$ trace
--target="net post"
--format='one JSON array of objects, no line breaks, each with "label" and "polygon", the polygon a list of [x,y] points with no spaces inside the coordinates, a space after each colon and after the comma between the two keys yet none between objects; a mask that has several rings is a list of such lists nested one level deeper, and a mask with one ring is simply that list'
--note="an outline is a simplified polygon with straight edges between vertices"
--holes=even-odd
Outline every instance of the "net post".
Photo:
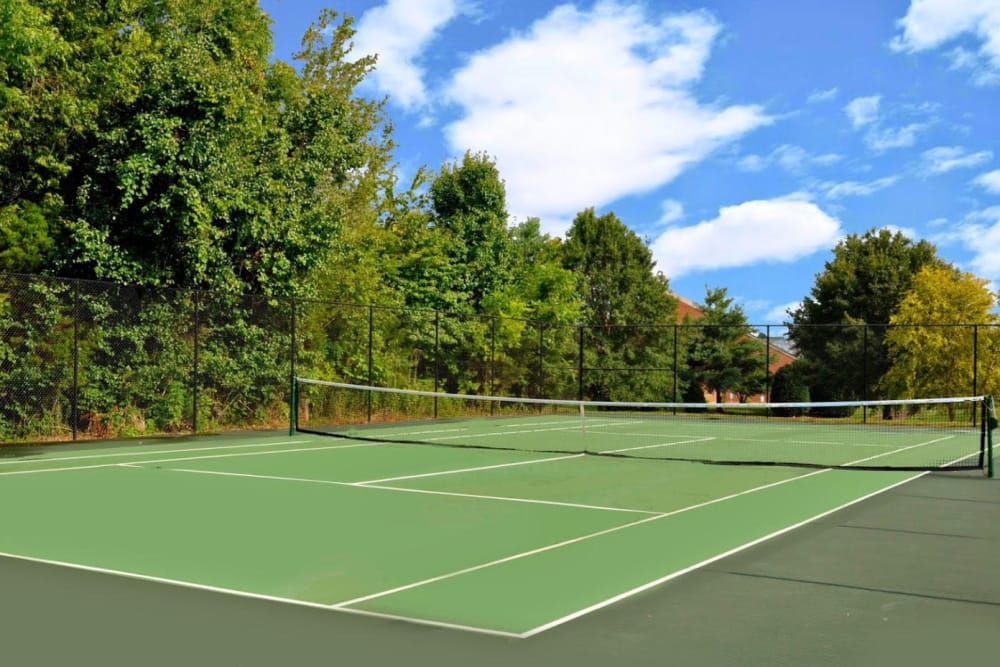
[{"label": "net post", "polygon": [[297,394],[297,379],[292,377],[290,392],[289,419],[289,436],[296,436],[296,424],[298,411],[297,408],[298,399]]},{"label": "net post", "polygon": [[996,427],[998,422],[996,416],[993,395],[988,395],[985,400],[986,414],[983,419],[986,430],[986,476],[993,479],[995,475],[993,444],[993,431]]}]

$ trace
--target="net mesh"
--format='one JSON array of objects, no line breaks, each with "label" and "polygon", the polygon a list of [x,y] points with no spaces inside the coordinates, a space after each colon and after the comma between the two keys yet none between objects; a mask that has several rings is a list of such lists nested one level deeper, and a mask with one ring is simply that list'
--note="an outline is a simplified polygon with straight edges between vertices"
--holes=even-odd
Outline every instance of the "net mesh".
[{"label": "net mesh", "polygon": [[377,387],[297,378],[294,396],[295,428],[300,431],[382,442],[671,460],[726,464],[783,465],[823,468],[850,468],[891,470],[954,470],[982,468],[985,461],[984,397],[854,402],[705,404],[556,400],[468,395]]}]

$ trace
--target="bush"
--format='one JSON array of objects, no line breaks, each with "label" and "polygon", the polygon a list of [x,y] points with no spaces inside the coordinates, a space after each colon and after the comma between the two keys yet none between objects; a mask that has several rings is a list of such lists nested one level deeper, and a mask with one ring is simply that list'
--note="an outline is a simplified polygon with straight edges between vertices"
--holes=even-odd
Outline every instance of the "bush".
[{"label": "bush", "polygon": [[[781,368],[776,372],[772,384],[770,401],[776,403],[789,403],[808,402],[810,398],[810,391],[800,364],[796,362]],[[800,416],[805,413],[805,409],[799,408],[778,408],[773,411],[778,416]]]}]

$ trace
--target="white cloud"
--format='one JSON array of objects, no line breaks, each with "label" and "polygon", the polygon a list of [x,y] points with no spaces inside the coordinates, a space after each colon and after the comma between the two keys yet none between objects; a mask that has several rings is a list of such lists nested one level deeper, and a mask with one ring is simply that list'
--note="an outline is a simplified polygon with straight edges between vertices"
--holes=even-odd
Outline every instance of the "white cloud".
[{"label": "white cloud", "polygon": [[968,154],[963,147],[942,147],[931,148],[922,154],[925,171],[931,174],[945,173],[957,169],[975,167],[992,160],[993,152],[986,150]]},{"label": "white cloud", "polygon": [[971,262],[972,271],[979,276],[995,281],[1000,279],[1000,206],[995,206],[983,210],[974,212],[967,216],[954,233],[973,254]]},{"label": "white cloud", "polygon": [[865,183],[854,181],[849,181],[838,183],[828,183],[823,185],[824,196],[830,199],[836,199],[851,196],[869,196],[877,192],[893,185],[899,180],[899,176],[889,176]]},{"label": "white cloud", "polygon": [[[799,308],[802,304],[801,300],[788,303],[773,307],[764,316],[766,322],[787,322],[791,320],[789,313]],[[781,335],[777,332],[772,332],[772,335]]]},{"label": "white cloud", "polygon": [[863,141],[874,152],[882,152],[890,149],[908,147],[915,143],[917,134],[929,128],[930,122],[915,122],[897,128],[886,127],[886,119],[902,114],[909,115],[917,114],[925,116],[933,113],[934,106],[926,104],[915,107],[911,105],[893,105],[888,114],[883,112],[880,95],[855,98],[845,106],[844,110],[854,129],[868,128]]},{"label": "white cloud", "polygon": [[939,48],[963,37],[971,37],[981,43],[977,53],[960,46],[948,54],[954,68],[971,70],[973,77],[973,82],[982,85],[1000,84],[1000,4],[993,0],[912,0],[906,15],[898,22],[902,32],[891,41],[890,46],[897,51],[913,53]]},{"label": "white cloud", "polygon": [[972,181],[977,185],[994,194],[1000,194],[1000,170],[995,170],[982,174]]},{"label": "white cloud", "polygon": [[460,13],[458,0],[423,0],[416,2],[409,0],[389,0],[385,4],[366,11],[358,23],[353,52],[359,55],[378,54],[376,68],[370,77],[378,89],[388,94],[391,100],[410,111],[424,106],[428,100],[424,79],[424,71],[418,62],[423,51],[445,25]]},{"label": "white cloud", "polygon": [[737,163],[737,167],[741,170],[749,172],[757,172],[762,171],[769,165],[769,158],[754,154],[750,154],[740,158]]},{"label": "white cloud", "polygon": [[852,100],[843,108],[854,128],[859,128],[872,123],[877,119],[878,115],[881,97],[877,96],[860,97]]},{"label": "white cloud", "polygon": [[928,129],[929,125],[924,123],[912,123],[900,128],[892,129],[878,129],[874,128],[865,136],[865,144],[874,151],[881,152],[889,149],[910,147],[915,143],[917,133]]},{"label": "white cloud", "polygon": [[646,5],[603,1],[588,11],[562,4],[523,33],[473,56],[456,73],[445,95],[462,109],[462,117],[444,128],[449,145],[456,155],[468,149],[483,150],[494,156],[507,186],[509,210],[516,216],[536,215],[545,220],[566,217],[588,206],[600,206],[626,195],[649,191],[672,180],[687,167],[706,158],[714,150],[771,121],[759,106],[701,104],[690,90],[700,77],[721,26],[706,12],[652,16]]},{"label": "white cloud", "polygon": [[839,93],[839,89],[836,87],[821,91],[817,91],[809,95],[807,99],[807,103],[818,103],[831,101],[837,97]]},{"label": "white cloud", "polygon": [[809,166],[829,166],[843,159],[841,155],[829,153],[818,155],[811,154],[800,146],[786,144],[779,146],[766,156],[752,154],[741,157],[737,162],[737,167],[743,171],[757,172],[775,164],[790,172],[797,173],[805,171]]},{"label": "white cloud", "polygon": [[895,225],[889,224],[882,227],[894,235],[898,233],[907,238],[914,241],[917,241],[921,239],[921,235],[913,228],[909,227],[902,227]]},{"label": "white cloud", "polygon": [[660,224],[668,224],[684,217],[684,212],[682,203],[676,200],[668,199],[661,203],[661,215],[659,221]]},{"label": "white cloud", "polygon": [[824,212],[812,202],[794,196],[779,199],[750,201],[720,209],[716,218],[692,226],[668,229],[653,242],[651,249],[658,269],[671,279],[694,271],[743,266],[761,263],[791,262],[832,245],[841,234],[840,222]]}]

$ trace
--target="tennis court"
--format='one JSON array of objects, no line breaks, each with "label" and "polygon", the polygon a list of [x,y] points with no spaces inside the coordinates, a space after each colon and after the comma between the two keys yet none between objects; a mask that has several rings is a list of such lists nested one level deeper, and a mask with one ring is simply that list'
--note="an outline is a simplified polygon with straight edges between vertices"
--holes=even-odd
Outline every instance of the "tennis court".
[{"label": "tennis court", "polygon": [[[609,608],[912,481],[925,473],[908,470],[851,470],[877,457],[878,465],[914,466],[914,451],[934,460],[981,460],[981,431],[962,422],[959,427],[897,429],[866,441],[851,429],[835,440],[834,429],[815,423],[794,427],[785,419],[728,431],[717,422],[620,419],[592,420],[584,427],[573,416],[522,414],[402,424],[363,425],[336,439],[313,434],[267,434],[66,446],[4,448],[0,454],[0,551],[8,559],[33,562],[323,610],[332,616],[370,617],[519,640],[529,639]],[[700,447],[687,455],[701,461],[707,445],[727,460],[734,448],[763,440],[770,446],[814,447],[820,459],[809,467],[781,465],[714,465],[675,460],[679,448]],[[671,451],[662,461],[592,455],[574,448],[632,455]],[[461,446],[419,446],[405,440],[420,439]]]}]

